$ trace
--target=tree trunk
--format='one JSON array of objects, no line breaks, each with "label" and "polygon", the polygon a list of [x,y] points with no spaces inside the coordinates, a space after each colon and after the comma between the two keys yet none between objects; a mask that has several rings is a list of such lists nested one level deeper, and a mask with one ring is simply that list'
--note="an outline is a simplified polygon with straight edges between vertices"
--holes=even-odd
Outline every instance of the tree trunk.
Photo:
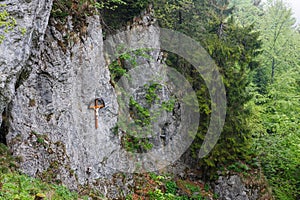
[{"label": "tree trunk", "polygon": [[272,66],[271,70],[272,68],[271,75],[271,83],[272,85],[274,81],[275,67],[275,58],[273,58],[272,61]]}]

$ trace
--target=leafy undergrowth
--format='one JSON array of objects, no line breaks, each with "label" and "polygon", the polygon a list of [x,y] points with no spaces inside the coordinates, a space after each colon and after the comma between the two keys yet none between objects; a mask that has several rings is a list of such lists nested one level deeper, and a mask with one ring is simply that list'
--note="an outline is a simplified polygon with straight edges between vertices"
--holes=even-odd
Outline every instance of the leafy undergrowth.
[{"label": "leafy undergrowth", "polygon": [[[202,171],[192,170],[187,170],[185,178],[174,177],[173,175],[167,174],[160,174],[150,173],[140,174],[135,177],[135,185],[132,190],[132,194],[127,196],[126,199],[131,200],[202,200],[212,200],[219,199],[219,196],[213,192],[210,181],[206,183],[194,177],[202,174]],[[226,177],[232,175],[238,175],[242,180],[247,189],[249,189],[253,192],[256,191],[258,195],[258,200],[272,200],[274,199],[266,178],[263,174],[258,159],[254,158],[247,163],[242,161],[238,161],[226,167],[220,168],[220,176]],[[188,173],[193,175],[189,177]]]},{"label": "leafy undergrowth", "polygon": [[[6,174],[2,174],[0,179],[1,183],[0,186],[0,199],[4,199],[9,200],[9,199],[16,200],[32,200],[36,196],[45,197],[45,199],[60,199],[71,200],[79,198],[78,194],[74,192],[70,192],[67,188],[61,185],[55,185],[47,184],[36,179],[23,175],[16,173],[8,173]],[[88,197],[83,197],[86,199]]]},{"label": "leafy undergrowth", "polygon": [[[77,199],[81,200],[94,199],[103,199],[103,196],[92,190],[87,188],[83,193],[72,192],[62,185],[50,184],[41,181],[41,180],[29,177],[18,172],[17,169],[16,159],[11,156],[6,146],[0,143],[0,200],[32,200],[37,196],[44,197],[41,199],[50,200],[72,200]],[[169,174],[164,174],[147,173],[136,175],[134,179],[134,186],[131,190],[132,193],[125,198],[129,200],[211,200],[218,199],[218,195],[214,194],[209,183],[203,182],[197,178],[188,178],[182,179]],[[260,168],[259,163],[252,159],[251,164],[239,161],[222,169],[222,174],[220,175],[226,176],[230,174],[237,174],[241,177],[247,188],[256,189],[261,195],[260,199],[273,199],[268,187],[266,180],[262,174]],[[201,174],[201,172],[193,172],[196,174]]]},{"label": "leafy undergrowth", "polygon": [[159,175],[152,173],[146,173],[136,177],[135,187],[132,194],[127,196],[126,199],[131,200],[142,200],[146,199],[165,200],[203,200],[207,199],[208,200],[217,199],[217,195],[213,194],[213,193],[209,185],[204,183],[200,181],[192,181],[188,179],[184,180],[176,178],[170,175]]},{"label": "leafy undergrowth", "polygon": [[300,199],[300,117],[299,119],[300,108],[299,93],[300,95],[299,66],[294,66],[278,76],[273,84],[268,89],[268,94],[262,94],[253,91],[254,97],[248,106],[251,110],[252,114],[250,124],[251,129],[254,139],[253,151],[257,153],[261,162],[261,167],[272,189],[276,199],[283,200],[291,200]]},{"label": "leafy undergrowth", "polygon": [[32,178],[22,174],[18,173],[16,169],[17,165],[14,158],[9,153],[6,146],[0,143],[0,200],[33,200],[36,196],[46,200],[53,200],[51,199],[60,200],[65,200],[84,199],[82,200],[88,199],[88,196],[81,196],[77,194],[79,193],[72,192],[62,185],[48,184],[37,179]]},{"label": "leafy undergrowth", "polygon": [[260,142],[259,151],[261,152],[262,168],[275,195],[278,199],[288,200],[299,199],[300,195],[300,150],[299,146],[300,142],[300,134],[289,134],[285,135],[273,135],[265,136],[265,138],[260,138]]}]

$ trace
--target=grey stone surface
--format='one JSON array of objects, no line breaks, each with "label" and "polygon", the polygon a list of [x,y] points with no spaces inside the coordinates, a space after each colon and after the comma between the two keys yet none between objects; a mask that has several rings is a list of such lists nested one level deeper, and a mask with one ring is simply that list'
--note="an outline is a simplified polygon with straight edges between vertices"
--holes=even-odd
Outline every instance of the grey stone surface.
[{"label": "grey stone surface", "polygon": [[[110,82],[110,76],[103,50],[103,36],[99,16],[89,17],[86,22],[87,26],[86,35],[82,36],[74,35],[77,39],[67,41],[63,39],[73,27],[71,18],[69,16],[64,30],[57,31],[57,23],[54,18],[48,19],[53,1],[4,1],[10,13],[17,17],[18,23],[28,30],[23,37],[20,32],[15,30],[7,34],[5,41],[1,44],[0,61],[1,88],[0,99],[0,112],[5,111],[5,120],[0,119],[6,127],[5,133],[7,143],[14,156],[20,157],[20,170],[29,175],[53,181],[60,181],[72,189],[77,189],[81,185],[93,185],[106,195],[112,198],[116,198],[127,191],[134,184],[129,174],[125,178],[117,175],[118,170],[127,168],[127,162],[121,162],[118,152],[121,148],[119,137],[114,137],[111,130],[116,124],[118,117],[118,109],[117,94]],[[149,22],[134,26],[124,38],[131,45],[137,45],[141,40],[149,42],[159,48],[159,31]],[[95,130],[94,111],[88,108],[89,104],[97,97],[102,97],[109,108],[99,112],[99,128]],[[156,60],[160,52],[156,50],[151,53],[152,61],[140,60],[154,69],[161,63]],[[166,113],[162,117],[166,121],[171,121]],[[174,132],[175,125],[173,125],[169,132]],[[168,99],[166,91],[162,98]],[[155,71],[159,73],[159,67]],[[162,90],[167,91],[167,87]]]},{"label": "grey stone surface", "polygon": [[241,179],[238,175],[233,175],[225,177],[221,176],[220,176],[218,180],[216,181],[214,189],[214,192],[219,195],[219,199],[222,200],[253,200],[258,199],[257,191],[255,190],[251,191],[250,189],[246,188]]},{"label": "grey stone surface", "polygon": [[[1,4],[6,4],[6,6],[0,8],[3,10],[5,9],[16,21],[18,25],[11,31],[4,34],[5,38],[2,44],[0,44],[0,112],[2,113],[7,105],[14,96],[16,88],[17,88],[22,80],[22,76],[26,76],[26,72],[30,70],[31,66],[28,62],[29,57],[32,52],[32,47],[37,45],[43,42],[45,31],[48,25],[48,21],[52,5],[52,0],[31,0],[27,1],[23,0],[6,0],[1,2]],[[23,27],[27,32],[23,35],[20,30]],[[0,33],[3,34],[3,28],[2,26]],[[2,117],[0,114],[0,124],[2,121]]]},{"label": "grey stone surface", "polygon": [[[88,17],[85,23],[86,27],[85,34],[81,35],[73,30],[72,18],[68,16],[66,24],[58,32],[58,22],[53,18],[49,18],[53,1],[20,1],[15,0],[2,2],[7,4],[7,10],[16,18],[19,25],[27,30],[24,36],[17,28],[6,34],[5,41],[1,44],[0,61],[0,110],[5,118],[0,117],[0,124],[2,124],[1,137],[5,136],[6,142],[14,156],[19,157],[21,171],[31,176],[40,177],[47,180],[60,182],[75,190],[84,185],[91,185],[97,188],[105,195],[111,198],[124,197],[135,184],[131,174],[124,176],[118,172],[123,171],[134,172],[137,167],[135,163],[129,163],[122,147],[120,137],[113,134],[111,130],[116,125],[119,115],[119,105],[117,99],[117,93],[110,80],[110,75],[107,65],[110,61],[104,53],[104,46],[113,46],[123,42],[132,50],[138,48],[148,48],[147,44],[156,49],[149,53],[150,59],[139,58],[139,62],[150,70],[150,74],[143,70],[133,74],[137,80],[141,77],[140,87],[145,78],[163,74],[162,59],[159,49],[159,29],[152,24],[156,21],[149,16],[142,18],[141,23],[133,24],[128,31],[118,34],[113,42],[104,44],[99,16]],[[172,112],[162,111],[154,127],[154,134],[150,135],[149,139],[154,145],[153,152],[147,157],[138,157],[147,169],[159,169],[161,166],[151,166],[154,162],[147,162],[153,157],[157,157],[162,161],[161,165],[175,161],[185,150],[184,141],[186,137],[184,130],[185,126],[190,126],[180,116],[184,110],[184,106],[178,103]],[[100,111],[98,129],[95,128],[94,110],[88,108],[94,99],[99,97],[103,98],[108,108]],[[176,86],[171,84],[162,87],[158,94],[160,98],[159,104],[170,99],[172,92]],[[135,98],[139,103],[144,104],[145,92],[137,86],[131,85],[130,89]],[[75,34],[67,40],[64,39],[71,34]],[[185,125],[179,125],[179,121]]]},{"label": "grey stone surface", "polygon": [[[103,47],[102,32],[98,17],[88,18],[87,36],[83,43],[78,42],[65,52],[58,44],[62,33],[56,31],[55,27],[50,25],[46,32],[44,44],[40,46],[40,53],[31,56],[38,61],[31,64],[32,70],[28,78],[17,90],[10,109],[10,129],[6,139],[15,156],[22,156],[21,170],[32,176],[44,176],[43,172],[55,173],[63,183],[72,188],[77,188],[77,184],[84,184],[98,178],[112,174],[113,170],[105,168],[105,164],[100,164],[117,148],[115,142],[110,139],[110,129],[116,124],[118,107],[114,90],[109,82],[110,78],[108,69],[105,65],[103,54]],[[97,97],[102,97],[106,103],[109,102],[109,109],[100,112],[99,121],[99,128],[95,130],[94,111],[88,108],[89,104]],[[33,135],[37,137],[46,137],[49,144],[43,146],[44,151],[41,151],[40,145],[36,145],[37,140],[31,139]],[[53,172],[53,166],[56,162],[59,170]],[[58,151],[62,151],[60,157]]]}]

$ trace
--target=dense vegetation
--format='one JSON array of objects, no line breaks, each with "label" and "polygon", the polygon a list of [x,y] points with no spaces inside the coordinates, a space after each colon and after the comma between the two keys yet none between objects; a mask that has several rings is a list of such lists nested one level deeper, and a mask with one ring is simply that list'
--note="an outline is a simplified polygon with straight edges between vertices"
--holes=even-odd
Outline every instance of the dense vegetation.
[{"label": "dense vegetation", "polygon": [[[160,26],[181,32],[191,37],[201,44],[215,61],[223,78],[226,90],[227,104],[227,115],[225,125],[220,139],[210,154],[202,159],[198,160],[197,155],[208,127],[211,111],[210,96],[201,76],[191,65],[182,58],[169,52],[166,63],[181,72],[191,83],[197,94],[201,119],[197,136],[188,153],[195,158],[198,168],[202,170],[203,180],[210,180],[216,178],[216,171],[222,169],[249,173],[249,167],[262,169],[266,177],[276,199],[300,199],[300,79],[300,29],[295,24],[291,10],[280,0],[269,0],[264,3],[258,0],[154,0],[150,2],[146,0],[134,1],[130,0],[82,1],[69,1],[55,0],[53,7],[52,16],[60,19],[62,23],[64,18],[69,15],[76,16],[79,33],[83,17],[95,14],[97,9],[100,13],[105,34],[111,34],[126,25],[152,2]],[[1,197],[10,198],[30,198],[33,194],[47,190],[53,191],[53,195],[59,195],[62,190],[64,195],[69,196],[76,195],[56,186],[41,184],[15,172],[8,172],[1,175],[1,187],[5,189],[6,193],[0,193]],[[183,190],[196,190],[198,186],[180,186],[181,182],[175,182],[166,178],[153,175],[149,179],[149,183],[161,183],[167,191],[163,193],[161,189],[146,191],[154,199],[174,199],[179,186]],[[14,21],[3,8],[0,13],[0,26],[5,26],[7,31],[16,25]],[[116,60],[110,67],[113,78],[120,78],[125,72]],[[147,115],[147,111],[142,108],[132,100],[130,106],[141,113]],[[135,138],[125,138],[127,149],[136,150],[129,141]],[[139,149],[149,147],[147,141],[138,146]],[[28,197],[22,193],[23,189],[30,193]],[[151,101],[155,92],[148,90],[154,94],[147,99]],[[127,55],[120,55],[121,60]],[[0,43],[4,38],[0,35]],[[188,198],[183,195],[180,199]]]},{"label": "dense vegetation", "polygon": [[0,143],[0,199],[7,200],[31,200],[36,198],[39,199],[44,199],[71,200],[77,199],[79,198],[84,199],[88,199],[88,197],[92,197],[98,195],[91,191],[86,195],[80,195],[67,189],[65,186],[45,183],[40,180],[29,177],[25,175],[21,174],[17,171],[17,160],[11,156],[6,146]]},{"label": "dense vegetation", "polygon": [[[239,16],[242,25],[253,23],[256,30],[260,32],[260,39],[263,43],[262,48],[262,53],[257,60],[260,64],[251,76],[252,84],[248,87],[248,91],[252,94],[253,98],[247,103],[247,107],[251,110],[249,121],[252,135],[254,139],[254,143],[252,149],[257,152],[263,169],[273,190],[275,196],[279,199],[299,199],[300,191],[300,150],[299,146],[300,142],[300,114],[299,77],[300,70],[299,66],[300,62],[300,58],[298,53],[300,49],[299,29],[294,25],[295,21],[292,16],[291,10],[281,1],[268,1],[264,7],[256,6],[247,1],[241,1],[240,8],[235,10],[235,15]],[[262,9],[268,10],[262,16]]]},{"label": "dense vegetation", "polygon": [[[182,32],[198,41],[207,51],[215,61],[222,73],[227,95],[227,118],[221,138],[211,153],[206,157],[198,161],[198,166],[205,171],[203,178],[214,178],[216,169],[237,167],[241,163],[248,163],[259,166],[259,162],[277,199],[299,199],[300,182],[299,177],[300,154],[299,149],[299,97],[299,47],[299,29],[295,25],[291,10],[281,0],[270,0],[264,3],[260,1],[245,0],[219,1],[172,0],[170,1],[153,1],[155,12],[160,26]],[[200,108],[201,120],[198,135],[191,148],[191,155],[196,156],[206,132],[210,115],[210,106],[209,95],[202,78],[190,64],[176,55],[169,53],[167,64],[177,69],[187,77],[197,92]],[[142,1],[140,5],[147,5],[148,1]],[[110,26],[108,20],[106,25]],[[129,15],[135,12],[128,12]]]}]

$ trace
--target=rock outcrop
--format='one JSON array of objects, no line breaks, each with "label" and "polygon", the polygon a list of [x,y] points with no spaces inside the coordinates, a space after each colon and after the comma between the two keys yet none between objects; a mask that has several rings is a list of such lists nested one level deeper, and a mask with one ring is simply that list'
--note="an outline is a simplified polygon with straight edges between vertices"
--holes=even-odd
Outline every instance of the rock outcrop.
[{"label": "rock outcrop", "polygon": [[238,175],[233,175],[226,177],[220,176],[218,180],[216,181],[214,191],[218,196],[220,200],[253,200],[258,199],[258,191],[252,191],[246,187],[243,183],[241,179]]},{"label": "rock outcrop", "polygon": [[[1,45],[0,60],[1,89],[0,98],[0,110],[3,114],[0,119],[1,125],[1,140],[6,142],[14,156],[18,157],[20,161],[20,170],[28,175],[52,181],[61,182],[75,190],[84,185],[93,185],[112,198],[117,198],[122,192],[123,196],[132,183],[129,175],[125,178],[116,174],[121,171],[134,172],[136,166],[127,170],[128,162],[122,162],[122,156],[118,152],[123,152],[120,137],[113,134],[112,130],[118,122],[119,106],[115,89],[111,83],[110,74],[104,54],[104,43],[100,20],[97,15],[88,17],[84,20],[83,32],[76,33],[72,16],[66,17],[65,24],[60,24],[55,18],[50,16],[52,1],[20,1],[5,1],[8,10],[26,30],[26,34],[22,36],[18,29],[8,33],[4,41]],[[176,121],[180,119],[180,107],[177,103],[177,111],[171,112],[163,112],[159,119],[159,123],[154,127],[157,134],[148,138],[154,145],[156,149],[168,144],[176,132],[178,125]],[[130,47],[146,41],[159,50],[159,30],[151,23],[144,19],[145,23],[137,24],[131,27],[126,34],[114,41],[118,43],[124,39]],[[160,51],[154,50],[148,55],[152,58],[143,64],[149,66],[154,74],[161,74],[161,68]],[[89,105],[98,97],[103,98],[107,108],[99,111],[99,129],[95,129],[94,110],[89,109]],[[171,91],[166,87],[162,87],[158,93],[161,98],[161,103],[170,99]],[[145,92],[136,87],[133,92],[141,92],[133,97],[140,103],[145,105]],[[146,72],[141,72],[140,76],[144,76]]]},{"label": "rock outcrop", "polygon": [[[27,1],[21,0],[7,0],[0,3],[7,6],[1,8],[2,10],[6,10],[16,21],[18,25],[13,31],[4,34],[5,38],[4,40],[0,45],[0,112],[2,113],[14,96],[17,89],[28,76],[31,70],[31,65],[30,58],[31,54],[38,50],[31,47],[36,46],[44,42],[44,35],[47,27],[53,0],[31,0]],[[22,29],[27,32],[23,33],[19,30],[21,30]],[[2,123],[2,116],[0,116],[0,123]]]},{"label": "rock outcrop", "polygon": [[[116,116],[112,114],[117,112],[118,107],[114,90],[109,82],[110,78],[108,70],[105,66],[103,54],[103,43],[101,26],[97,17],[92,17],[88,19],[87,35],[83,43],[78,42],[65,52],[59,45],[62,35],[54,26],[49,25],[46,32],[44,42],[38,46],[39,50],[37,54],[31,53],[31,71],[27,79],[16,91],[10,107],[9,131],[6,137],[8,145],[16,156],[22,156],[21,166],[22,171],[32,176],[42,176],[52,174],[53,178],[60,180],[72,188],[76,188],[77,182],[84,184],[87,180],[98,178],[109,172],[100,168],[99,163],[109,155],[114,145],[108,140],[110,131],[116,121]],[[89,104],[97,97],[102,97],[106,101],[110,101],[110,112],[104,111],[99,118],[99,129],[95,129],[94,122],[94,111],[88,109]],[[75,182],[75,175],[78,180]]]}]

